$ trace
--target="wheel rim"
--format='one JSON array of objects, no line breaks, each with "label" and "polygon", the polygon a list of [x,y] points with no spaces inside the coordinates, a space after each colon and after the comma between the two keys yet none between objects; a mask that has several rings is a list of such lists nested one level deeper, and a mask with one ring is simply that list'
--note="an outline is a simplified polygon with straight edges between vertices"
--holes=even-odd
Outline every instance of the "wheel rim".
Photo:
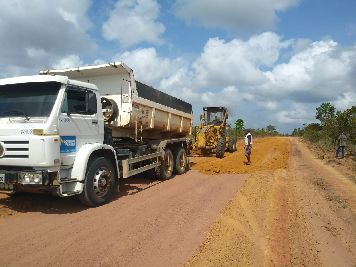
[{"label": "wheel rim", "polygon": [[111,173],[109,169],[105,167],[100,167],[96,172],[94,176],[94,181],[93,186],[94,194],[99,197],[101,197],[108,193],[109,189],[110,191],[112,176],[111,178]]},{"label": "wheel rim", "polygon": [[179,164],[180,169],[181,168],[185,168],[186,162],[186,155],[183,151],[183,154],[182,152],[178,160]]},{"label": "wheel rim", "polygon": [[171,153],[166,153],[165,158],[165,169],[167,174],[170,174],[173,170],[173,158]]}]

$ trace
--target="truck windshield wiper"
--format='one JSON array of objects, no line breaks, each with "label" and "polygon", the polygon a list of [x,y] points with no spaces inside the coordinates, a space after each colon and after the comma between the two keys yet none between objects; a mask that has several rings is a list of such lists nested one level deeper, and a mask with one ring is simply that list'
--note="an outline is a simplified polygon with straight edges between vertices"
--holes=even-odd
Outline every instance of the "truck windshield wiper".
[{"label": "truck windshield wiper", "polygon": [[18,110],[9,110],[11,111],[6,111],[1,114],[4,115],[16,115],[14,116],[19,115],[25,117],[25,118],[28,122],[30,119],[31,118],[27,115],[26,114],[24,111]]}]

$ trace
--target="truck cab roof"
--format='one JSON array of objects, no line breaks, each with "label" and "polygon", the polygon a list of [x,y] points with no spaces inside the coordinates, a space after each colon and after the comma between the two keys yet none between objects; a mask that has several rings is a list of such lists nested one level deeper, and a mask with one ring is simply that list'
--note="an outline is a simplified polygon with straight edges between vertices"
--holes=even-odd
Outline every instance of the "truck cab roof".
[{"label": "truck cab roof", "polygon": [[64,84],[70,84],[91,89],[94,90],[98,90],[96,86],[92,84],[74,80],[69,79],[67,76],[55,75],[33,75],[31,76],[24,76],[14,77],[10,78],[0,79],[0,86],[3,85],[17,84],[26,83],[31,83],[52,82],[56,82]]}]

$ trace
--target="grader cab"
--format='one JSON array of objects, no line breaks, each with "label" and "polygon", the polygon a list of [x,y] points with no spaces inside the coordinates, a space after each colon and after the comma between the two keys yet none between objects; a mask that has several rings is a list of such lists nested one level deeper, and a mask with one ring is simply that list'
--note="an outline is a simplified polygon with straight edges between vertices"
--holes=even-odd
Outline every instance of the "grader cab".
[{"label": "grader cab", "polygon": [[236,151],[236,140],[233,136],[231,129],[227,124],[228,114],[228,110],[224,107],[204,107],[203,112],[200,117],[200,123],[199,127],[196,132],[194,147],[195,152],[202,155],[210,154],[215,152],[217,158],[223,158],[226,150],[230,152]]}]

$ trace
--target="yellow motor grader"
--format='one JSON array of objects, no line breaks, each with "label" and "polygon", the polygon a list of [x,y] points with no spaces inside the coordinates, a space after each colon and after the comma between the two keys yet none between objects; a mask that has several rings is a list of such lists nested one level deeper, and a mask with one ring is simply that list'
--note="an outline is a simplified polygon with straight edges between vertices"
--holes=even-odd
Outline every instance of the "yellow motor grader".
[{"label": "yellow motor grader", "polygon": [[194,152],[198,154],[204,155],[208,154],[215,153],[217,158],[223,158],[225,151],[233,152],[236,151],[236,140],[233,136],[231,128],[227,125],[228,113],[226,107],[204,107],[203,112],[200,117],[200,124],[196,131],[195,140],[193,147]]}]

